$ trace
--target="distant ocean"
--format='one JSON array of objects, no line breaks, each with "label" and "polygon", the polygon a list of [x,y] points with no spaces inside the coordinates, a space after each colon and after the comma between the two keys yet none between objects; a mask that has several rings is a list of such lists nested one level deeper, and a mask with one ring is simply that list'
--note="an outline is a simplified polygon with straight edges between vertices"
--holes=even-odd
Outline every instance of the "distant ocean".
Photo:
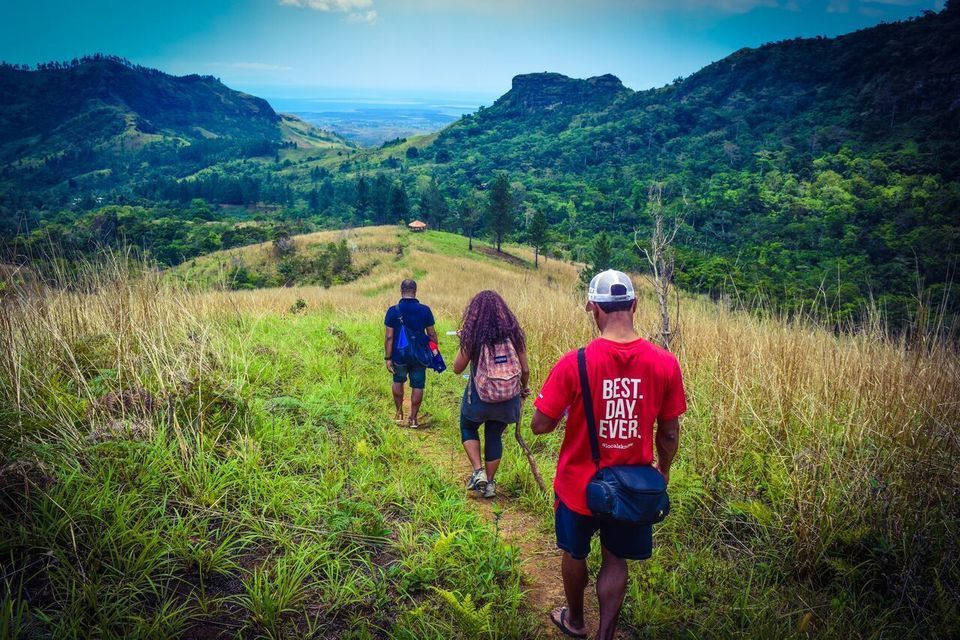
[{"label": "distant ocean", "polygon": [[[303,112],[308,113],[354,113],[360,111],[427,111],[458,118],[463,115],[476,111],[485,102],[438,98],[427,99],[391,97],[377,98],[364,97],[318,98],[279,98],[267,98],[276,111],[287,113]],[[486,105],[492,104],[493,100],[487,100]]]},{"label": "distant ocean", "polygon": [[372,93],[355,95],[327,95],[323,97],[268,97],[267,99],[276,111],[295,115],[316,126],[333,132],[363,146],[378,146],[385,141],[439,131],[464,115],[476,112],[481,105],[491,105],[496,96],[468,95],[397,95]]}]

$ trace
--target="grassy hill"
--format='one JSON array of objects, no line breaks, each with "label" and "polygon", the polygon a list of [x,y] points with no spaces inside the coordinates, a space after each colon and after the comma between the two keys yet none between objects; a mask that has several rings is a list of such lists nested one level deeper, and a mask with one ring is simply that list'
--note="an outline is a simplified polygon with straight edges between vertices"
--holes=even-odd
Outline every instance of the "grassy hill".
[{"label": "grassy hill", "polygon": [[[509,437],[498,481],[503,494],[492,508],[465,497],[461,487],[468,468],[460,448],[456,417],[464,380],[450,373],[428,376],[426,430],[410,432],[395,425],[382,358],[382,318],[404,276],[418,279],[421,299],[433,306],[447,360],[456,348],[444,332],[455,329],[469,296],[484,287],[499,290],[515,310],[528,336],[533,386],[539,386],[556,357],[594,335],[577,292],[575,267],[550,259],[539,269],[466,249],[466,239],[445,233],[410,234],[392,225],[344,232],[356,263],[368,252],[377,260],[366,275],[343,285],[204,292],[121,261],[83,275],[69,288],[15,288],[3,297],[0,331],[0,548],[5,586],[0,602],[13,637],[332,637],[348,638],[553,637],[545,612],[559,601],[548,497],[539,494],[516,444]],[[943,635],[958,624],[957,438],[960,359],[952,346],[922,338],[891,343],[879,333],[839,335],[810,326],[730,312],[701,297],[682,296],[676,352],[684,369],[690,404],[671,481],[674,512],[657,530],[654,558],[632,567],[624,616],[625,636],[920,637]],[[537,438],[526,432],[542,471],[551,478],[561,434]],[[652,297],[643,287],[637,328],[651,334],[657,320]],[[181,267],[175,275],[203,279],[228,253]],[[296,239],[305,251],[341,237],[323,235]],[[240,250],[245,260],[267,262],[263,247]]]},{"label": "grassy hill", "polygon": [[[203,288],[244,289],[311,284],[320,284],[327,287],[359,278],[366,284],[377,279],[369,277],[383,273],[391,276],[411,248],[411,242],[422,238],[428,241],[416,243],[417,250],[457,257],[467,257],[471,263],[492,262],[496,264],[533,265],[533,257],[528,247],[506,244],[504,255],[497,255],[492,246],[484,241],[474,240],[474,252],[467,251],[467,239],[447,232],[426,231],[414,237],[402,226],[381,226],[310,233],[291,237],[284,253],[279,253],[276,240],[206,254],[179,265],[168,272],[167,276],[187,286]],[[317,259],[342,245],[349,251],[350,259],[344,263],[342,278],[333,274],[321,283],[320,273],[311,272],[308,267],[316,264]],[[296,259],[306,269],[285,280],[283,263]],[[560,262],[558,268],[574,273],[578,267]],[[248,272],[246,280],[237,276],[240,270]]]}]

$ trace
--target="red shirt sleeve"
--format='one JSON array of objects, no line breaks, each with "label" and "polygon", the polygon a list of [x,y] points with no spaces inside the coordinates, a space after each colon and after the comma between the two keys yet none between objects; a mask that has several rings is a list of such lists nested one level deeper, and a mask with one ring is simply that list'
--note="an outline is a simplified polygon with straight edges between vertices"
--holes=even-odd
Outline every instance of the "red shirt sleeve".
[{"label": "red shirt sleeve", "polygon": [[554,420],[559,420],[572,403],[579,389],[579,381],[571,364],[576,359],[567,354],[559,360],[549,373],[535,401],[534,405],[540,412]]},{"label": "red shirt sleeve", "polygon": [[658,416],[658,420],[663,421],[671,420],[678,417],[684,413],[687,409],[681,371],[678,363],[676,359],[672,358],[671,366],[672,370],[664,390],[664,396],[660,411]]}]

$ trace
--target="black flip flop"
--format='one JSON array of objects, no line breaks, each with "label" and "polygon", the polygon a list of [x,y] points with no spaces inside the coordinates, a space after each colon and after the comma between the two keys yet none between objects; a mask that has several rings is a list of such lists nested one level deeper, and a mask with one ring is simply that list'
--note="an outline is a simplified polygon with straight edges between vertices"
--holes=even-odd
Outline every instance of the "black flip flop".
[{"label": "black flip flop", "polygon": [[565,618],[567,613],[567,607],[562,607],[560,613],[560,617],[559,621],[554,618],[552,610],[549,616],[550,619],[557,628],[564,634],[570,637],[577,638],[585,638],[589,635],[586,633],[577,633],[573,631],[568,627],[567,627]]}]

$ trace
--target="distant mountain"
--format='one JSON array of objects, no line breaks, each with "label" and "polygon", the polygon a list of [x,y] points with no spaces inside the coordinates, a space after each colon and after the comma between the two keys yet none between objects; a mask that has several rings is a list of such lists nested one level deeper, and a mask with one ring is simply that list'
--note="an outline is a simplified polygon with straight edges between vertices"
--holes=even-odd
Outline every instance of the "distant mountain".
[{"label": "distant mountain", "polygon": [[[681,214],[684,221],[675,245],[677,283],[686,288],[737,301],[761,300],[779,309],[806,311],[813,304],[834,320],[855,320],[868,302],[886,311],[893,325],[912,320],[919,296],[939,304],[950,290],[960,253],[960,0],[950,0],[943,11],[834,38],[793,39],[739,51],[665,87],[633,92],[611,74],[580,80],[553,73],[520,74],[500,99],[433,135],[362,151],[289,115],[278,116],[264,101],[231,90],[209,77],[176,78],[103,56],[29,71],[9,65],[0,69],[0,234],[28,236],[39,247],[53,239],[81,253],[97,249],[102,205],[143,205],[131,224],[139,245],[166,247],[164,261],[173,264],[219,243],[199,224],[185,240],[179,227],[159,240],[148,221],[157,202],[172,208],[170,219],[250,216],[326,226],[393,222],[419,215],[438,228],[480,231],[472,212],[484,209],[487,186],[498,170],[508,172],[517,204],[516,240],[528,240],[525,225],[540,210],[548,220],[551,249],[586,263],[601,232],[609,235],[613,249],[607,266],[640,269],[646,264],[633,242],[649,233],[648,188],[658,182],[667,215]],[[944,306],[960,318],[960,296],[953,296]],[[223,236],[218,241],[233,247],[235,238]]]},{"label": "distant mountain", "polygon": [[35,69],[5,64],[0,65],[0,196],[23,199],[24,194],[33,194],[34,205],[60,201],[78,189],[104,192],[156,182],[161,179],[187,176],[211,165],[237,159],[265,156],[273,158],[280,147],[347,146],[340,138],[312,127],[292,116],[281,116],[263,99],[230,89],[214,77],[194,75],[179,77],[132,64],[120,58],[98,55],[64,63],[41,64]]},{"label": "distant mountain", "polygon": [[918,275],[938,296],[955,271],[960,238],[960,5],[951,1],[945,10],[903,22],[881,25],[835,38],[794,39],[740,51],[664,88],[633,92],[611,75],[579,81],[551,72],[514,77],[512,88],[494,104],[449,126],[418,158],[439,181],[464,194],[464,186],[482,189],[495,171],[507,171],[523,196],[522,211],[544,210],[558,243],[575,251],[606,230],[619,240],[618,263],[642,267],[642,260],[631,248],[634,228],[645,229],[647,189],[653,180],[664,183],[668,210],[684,212],[686,223],[679,240],[679,280],[689,288],[803,304],[818,297],[848,316],[873,293],[882,293],[900,317],[915,295]]},{"label": "distant mountain", "polygon": [[[917,145],[910,156],[911,169],[922,168],[950,177],[960,174],[960,8],[904,22],[881,25],[836,38],[795,39],[739,51],[682,80],[662,88],[635,92],[625,88],[616,77],[609,75],[579,81],[553,72],[516,76],[511,89],[490,107],[449,127],[433,145],[434,152],[455,160],[495,145],[505,152],[488,156],[494,168],[517,170],[520,162],[555,167],[557,159],[575,169],[583,164],[610,167],[638,164],[656,170],[720,163],[734,168],[756,165],[755,152],[786,153],[792,162],[802,162],[819,153],[842,148],[899,152],[904,144]],[[528,138],[546,132],[563,134],[538,145],[539,156],[529,157]],[[514,143],[525,152],[514,156]]]},{"label": "distant mountain", "polygon": [[486,114],[496,113],[504,117],[549,114],[551,120],[556,120],[563,114],[572,114],[580,112],[601,110],[618,98],[624,97],[634,94],[631,90],[625,88],[619,79],[609,74],[584,80],[573,79],[558,73],[534,73],[513,77],[511,90],[499,99]]},{"label": "distant mountain", "polygon": [[265,100],[232,90],[213,77],[193,75],[178,78],[156,70],[133,66],[113,57],[94,57],[66,65],[45,65],[37,70],[24,70],[9,66],[0,67],[0,141],[3,154],[0,161],[7,160],[24,145],[42,147],[44,153],[57,153],[64,145],[91,144],[115,144],[133,147],[162,138],[197,140],[219,137],[260,137],[279,141],[278,116]]},{"label": "distant mountain", "polygon": [[251,139],[280,142],[279,117],[265,100],[232,90],[213,77],[196,75],[176,77],[151,69],[134,66],[114,57],[96,56],[64,65],[57,64],[43,65],[35,71],[7,65],[0,67],[0,163],[13,161],[38,162],[84,148],[93,154],[139,150],[148,143],[163,141],[183,143],[220,138]]}]

